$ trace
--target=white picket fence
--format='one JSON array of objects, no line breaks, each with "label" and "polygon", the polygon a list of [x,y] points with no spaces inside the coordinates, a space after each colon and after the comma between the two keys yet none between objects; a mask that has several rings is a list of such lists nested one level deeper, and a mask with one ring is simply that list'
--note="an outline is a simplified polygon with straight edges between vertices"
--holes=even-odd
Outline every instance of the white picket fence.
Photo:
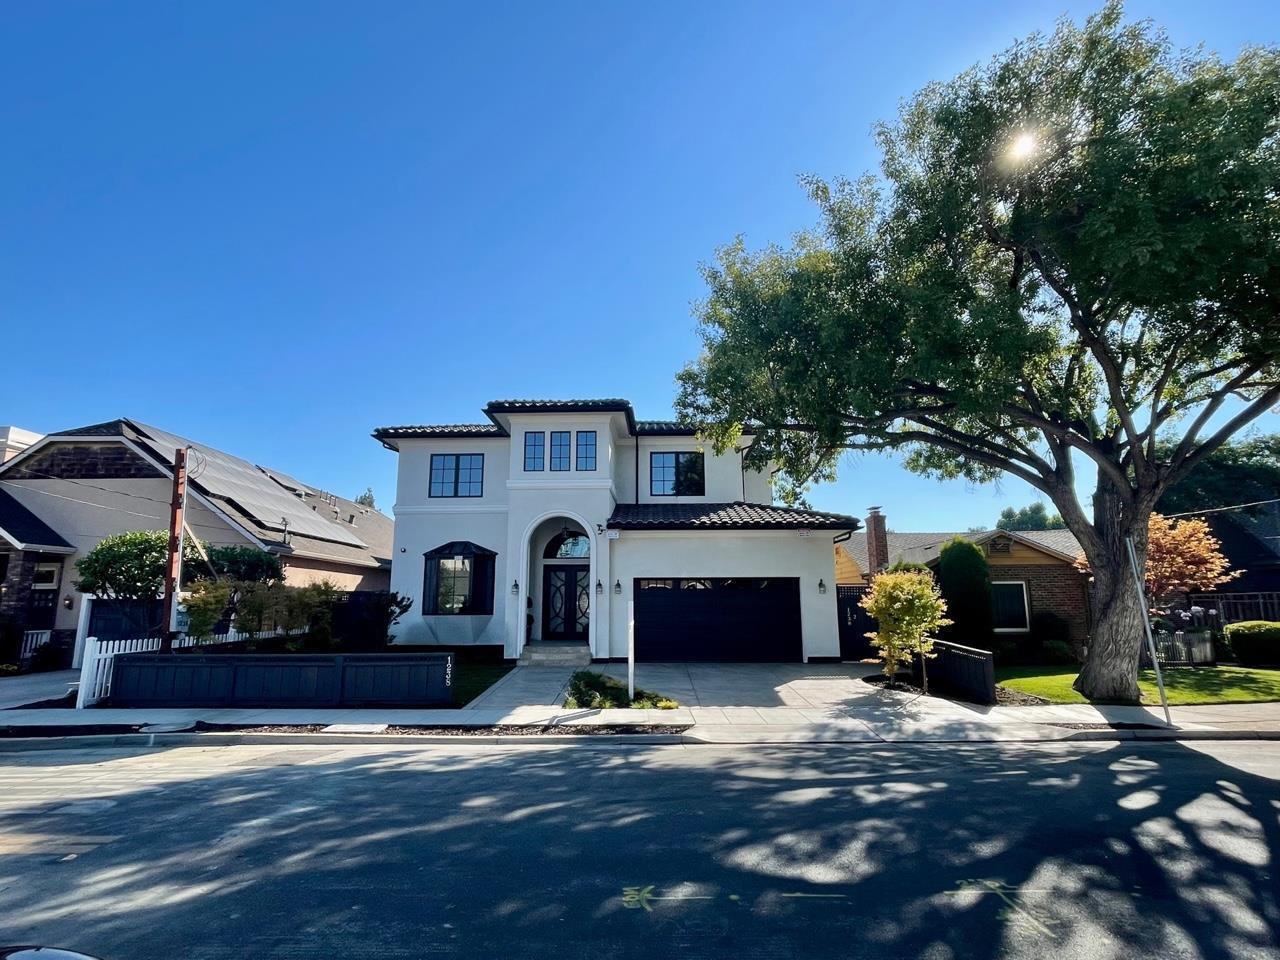
[{"label": "white picket fence", "polygon": [[[160,651],[162,643],[160,638],[136,638],[101,642],[95,637],[86,637],[82,658],[76,708],[83,709],[107,699],[111,691],[113,657],[117,654]],[[262,639],[282,635],[298,635],[308,632],[306,627],[288,631],[265,630],[254,633],[231,630],[227,633],[200,638],[181,635],[174,639],[173,647],[178,648],[210,645],[249,639]]]},{"label": "white picket fence", "polygon": [[[110,697],[113,659],[117,654],[160,651],[162,644],[161,638],[137,638],[109,641],[100,641],[96,638],[90,637],[85,640],[76,708],[81,709],[95,704]],[[196,646],[217,641],[203,640],[182,635],[176,638],[173,643],[174,648]]]},{"label": "white picket fence", "polygon": [[51,630],[33,630],[24,632],[18,660],[24,663],[32,658],[36,650],[41,646],[51,641]]}]

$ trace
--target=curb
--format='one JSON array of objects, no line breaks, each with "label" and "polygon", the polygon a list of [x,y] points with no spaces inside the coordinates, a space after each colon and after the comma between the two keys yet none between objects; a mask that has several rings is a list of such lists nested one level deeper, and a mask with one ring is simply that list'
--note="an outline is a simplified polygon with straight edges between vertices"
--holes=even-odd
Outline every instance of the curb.
[{"label": "curb", "polygon": [[1028,743],[1033,744],[1111,741],[1280,741],[1280,731],[1162,730],[1088,730],[1057,738],[983,738],[938,737],[926,739],[842,738],[838,736],[805,740],[787,739],[721,740],[706,738],[690,732],[677,734],[491,735],[409,735],[205,732],[88,734],[47,737],[22,737],[0,738],[0,753],[127,747],[163,748],[180,746],[307,745],[321,746],[388,745],[405,746],[454,744],[543,746],[561,744],[569,746],[669,745],[754,747],[761,746],[805,747],[835,745],[907,746],[922,744],[995,744]]}]

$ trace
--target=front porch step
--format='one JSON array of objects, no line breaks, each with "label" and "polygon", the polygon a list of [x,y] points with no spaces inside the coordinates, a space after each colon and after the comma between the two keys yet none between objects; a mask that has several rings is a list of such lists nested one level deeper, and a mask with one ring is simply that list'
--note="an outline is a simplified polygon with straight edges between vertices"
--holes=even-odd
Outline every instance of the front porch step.
[{"label": "front porch step", "polygon": [[526,644],[518,661],[518,665],[565,666],[585,666],[591,663],[591,653],[588,645],[584,643],[564,644],[550,644],[534,642]]}]

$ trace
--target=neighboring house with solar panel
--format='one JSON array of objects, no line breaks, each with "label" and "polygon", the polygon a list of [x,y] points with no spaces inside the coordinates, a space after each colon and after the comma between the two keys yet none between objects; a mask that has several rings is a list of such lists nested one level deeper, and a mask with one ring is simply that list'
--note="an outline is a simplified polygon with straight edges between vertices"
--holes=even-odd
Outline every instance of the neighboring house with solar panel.
[{"label": "neighboring house with solar panel", "polygon": [[484,423],[382,427],[372,435],[399,455],[392,589],[416,601],[394,630],[399,643],[447,646],[486,646],[510,659],[617,659],[627,654],[629,602],[634,601],[636,656],[642,660],[799,661],[839,657],[833,540],[860,527],[856,517],[774,506],[768,473],[745,467],[743,453],[751,439],[721,454],[675,422],[638,420],[626,399],[494,401],[486,405]]},{"label": "neighboring house with solar panel", "polygon": [[380,512],[312,487],[284,474],[133,420],[121,419],[51,434],[36,441],[0,467],[0,612],[22,621],[27,630],[51,630],[55,641],[74,646],[77,660],[84,636],[96,634],[94,606],[103,618],[107,607],[75,592],[76,561],[107,536],[130,531],[168,528],[174,454],[177,447],[190,447],[186,520],[194,535],[210,545],[250,546],[281,556],[287,584],[302,585],[327,579],[344,591],[388,589],[393,523]]}]

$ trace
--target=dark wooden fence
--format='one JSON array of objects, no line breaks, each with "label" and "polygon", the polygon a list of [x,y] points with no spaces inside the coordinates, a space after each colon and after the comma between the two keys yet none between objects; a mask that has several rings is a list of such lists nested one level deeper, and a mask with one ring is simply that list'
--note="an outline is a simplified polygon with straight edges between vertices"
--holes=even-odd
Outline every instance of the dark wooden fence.
[{"label": "dark wooden fence", "polygon": [[1216,612],[1218,625],[1253,620],[1280,621],[1280,592],[1244,592],[1236,593],[1223,592],[1219,593],[1200,593],[1190,594],[1190,603]]},{"label": "dark wooden fence", "polygon": [[388,706],[417,707],[452,705],[453,654],[256,654],[174,655],[139,653],[115,656],[109,705],[130,707],[241,706],[289,707]]},{"label": "dark wooden fence", "polygon": [[841,661],[856,661],[876,657],[876,652],[865,633],[876,630],[876,621],[858,604],[869,588],[864,585],[837,585],[837,604]]},{"label": "dark wooden fence", "polygon": [[[930,692],[948,693],[969,702],[981,704],[994,704],[996,700],[994,673],[994,655],[988,651],[943,641],[934,641],[933,650],[937,656],[928,660],[927,667],[928,684]],[[920,665],[918,657],[914,665],[914,672],[919,683]]]}]

